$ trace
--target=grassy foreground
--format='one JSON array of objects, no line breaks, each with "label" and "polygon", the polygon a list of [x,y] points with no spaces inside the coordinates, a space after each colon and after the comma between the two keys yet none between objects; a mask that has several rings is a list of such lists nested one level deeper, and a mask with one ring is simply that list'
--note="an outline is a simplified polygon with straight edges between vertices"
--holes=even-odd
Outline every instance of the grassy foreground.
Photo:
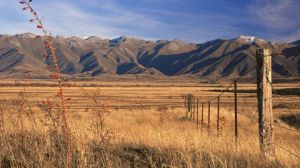
[{"label": "grassy foreground", "polygon": [[[185,118],[185,109],[179,106],[140,106],[142,108],[107,108],[107,103],[114,101],[100,96],[91,96],[83,93],[84,97],[77,97],[73,96],[71,106],[67,116],[71,130],[72,167],[199,167],[295,167],[299,166],[299,160],[280,149],[276,148],[277,161],[270,163],[259,154],[258,137],[254,134],[239,129],[238,145],[234,144],[233,117],[232,108],[224,106],[221,110],[225,119],[221,126],[221,131],[217,135],[214,118],[216,109],[212,107],[212,125],[208,133],[208,128],[206,122],[207,114],[204,114],[205,122],[202,128],[189,120]],[[4,126],[0,134],[0,167],[66,167],[67,147],[66,136],[63,130],[57,126],[56,118],[60,111],[55,99],[51,100],[53,108],[47,110],[49,103],[35,103],[29,100],[39,97],[35,94],[28,94],[25,99],[12,97],[0,103],[1,111],[4,117]],[[294,134],[281,130],[275,130],[276,134],[275,139],[286,147],[299,151],[300,144],[298,134]],[[250,120],[246,117],[239,116],[239,125],[253,132],[257,131],[256,119]],[[145,91],[138,91],[145,93],[149,96],[156,94],[171,94],[166,88],[161,88],[167,92],[155,92],[149,88]],[[79,104],[79,98],[81,102],[85,99],[83,104],[92,104],[88,108],[81,109],[71,108]],[[247,108],[243,107],[239,111],[251,116],[250,111],[252,107]],[[122,96],[127,95],[129,90],[131,94],[138,94],[130,89],[125,91],[116,93]],[[182,94],[184,89],[177,90],[173,88],[174,94]],[[129,102],[120,102],[121,106]],[[172,99],[175,95],[167,98]],[[46,94],[42,92],[41,97]]]},{"label": "grassy foreground", "polygon": [[[219,136],[212,130],[209,137],[205,126],[201,136],[201,128],[197,129],[194,124],[181,117],[180,112],[174,111],[168,114],[158,114],[165,112],[149,111],[113,111],[107,121],[106,128],[111,130],[111,134],[104,135],[109,131],[107,130],[97,134],[90,126],[88,120],[90,114],[74,114],[73,118],[72,135],[73,167],[283,167],[288,167],[297,165],[297,160],[288,156],[282,151],[277,151],[278,161],[274,163],[268,162],[261,157],[259,153],[256,137],[244,133],[240,135],[239,143],[237,149],[233,141],[233,136],[224,128]],[[28,123],[22,128],[16,127],[10,127],[1,137],[0,144],[2,149],[0,154],[1,164],[2,167],[65,167],[66,148],[64,135],[53,136],[49,131],[49,129],[37,121],[39,125],[33,126]],[[35,118],[42,121],[42,118]]]}]

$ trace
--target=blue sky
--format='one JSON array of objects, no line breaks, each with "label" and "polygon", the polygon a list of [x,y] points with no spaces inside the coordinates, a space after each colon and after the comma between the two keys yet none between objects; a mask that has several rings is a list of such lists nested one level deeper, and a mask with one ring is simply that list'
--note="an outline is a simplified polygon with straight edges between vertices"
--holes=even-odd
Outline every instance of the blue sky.
[{"label": "blue sky", "polygon": [[[44,19],[46,27],[55,35],[61,35],[70,36],[74,35],[84,37],[94,35],[104,38],[113,38],[124,35],[151,40],[164,39],[170,40],[175,38],[190,42],[200,43],[218,38],[224,38],[228,39],[237,37],[241,35],[250,35],[274,41],[285,41],[290,42],[300,39],[300,0],[33,0],[33,5]],[[21,11],[17,0],[0,0],[0,34],[15,34],[27,32],[32,32],[37,33],[35,26],[29,23],[30,16]]]}]

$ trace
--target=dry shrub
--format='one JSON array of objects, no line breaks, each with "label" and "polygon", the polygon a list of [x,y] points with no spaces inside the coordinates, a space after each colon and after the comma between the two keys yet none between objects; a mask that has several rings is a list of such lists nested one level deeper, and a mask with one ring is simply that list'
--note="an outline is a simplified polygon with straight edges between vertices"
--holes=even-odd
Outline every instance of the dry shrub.
[{"label": "dry shrub", "polygon": [[[242,146],[235,150],[235,146],[231,136],[227,135],[214,136],[214,133],[207,137],[206,132],[202,135],[191,122],[172,121],[162,127],[158,125],[162,122],[157,119],[157,111],[143,111],[137,110],[133,112],[121,110],[111,115],[118,115],[118,117],[111,117],[99,90],[86,92],[89,96],[89,102],[93,104],[91,107],[91,113],[86,120],[76,120],[76,124],[72,127],[74,133],[72,139],[72,161],[71,163],[73,167],[160,167],[254,167],[283,167],[294,164],[286,164],[270,163],[265,160],[260,158],[259,151],[253,151],[253,145],[256,141],[251,141],[246,137],[250,135],[241,135],[248,143],[241,140]],[[57,115],[61,112],[58,104],[49,100],[45,100],[38,105],[43,113],[43,122],[36,125],[38,131],[32,131],[30,126],[21,133],[19,126],[9,128],[7,133],[0,137],[0,167],[66,167],[67,147],[67,140],[57,120]],[[111,128],[116,128],[121,136],[120,139],[117,138]],[[174,112],[174,115],[184,116],[183,110],[178,110],[179,113]],[[86,123],[93,118],[88,131]],[[159,113],[163,113],[169,110],[162,107]],[[133,122],[138,119],[144,122],[140,123]],[[163,114],[167,118],[172,119],[172,116]],[[119,131],[115,126],[121,125]],[[77,126],[83,130],[74,129]],[[27,120],[25,125],[32,121]]]},{"label": "dry shrub", "polygon": [[106,124],[106,120],[110,112],[109,111],[108,107],[104,102],[100,89],[93,90],[91,91],[87,91],[83,89],[83,93],[88,99],[92,105],[92,121],[90,125],[90,131],[94,133],[96,135],[96,139],[93,142],[94,146],[98,146],[99,148],[103,148],[102,147],[110,144],[115,135],[115,133],[112,129],[108,128]]},{"label": "dry shrub", "polygon": [[[51,139],[49,139],[49,135],[25,130],[22,133],[20,132],[13,133],[13,129],[10,132],[5,135],[5,137],[0,139],[1,152],[0,153],[0,167],[6,167],[4,168],[15,167],[66,167],[67,165],[66,161],[67,153],[65,137],[62,135],[57,135],[61,137],[56,137],[55,145]],[[77,151],[77,144],[72,144],[73,161],[72,165],[76,166],[79,159],[76,155]]]},{"label": "dry shrub", "polygon": [[67,164],[65,161],[67,160],[69,147],[67,146],[71,145],[73,151],[74,149],[75,151],[74,145],[69,143],[68,127],[64,124],[62,124],[60,115],[61,117],[62,110],[59,105],[58,103],[55,103],[49,100],[43,100],[37,105],[44,114],[44,120],[43,120],[46,131],[47,129],[47,133],[46,135],[49,142],[49,146],[51,146],[51,150],[47,152],[47,156],[50,158],[54,158],[58,159],[56,160],[60,165],[64,165],[65,168]]},{"label": "dry shrub", "polygon": [[186,168],[203,167],[228,168],[227,167],[237,168],[244,167],[263,167],[268,168],[279,167],[283,167],[278,163],[270,163],[265,160],[258,157],[249,155],[239,156],[233,152],[223,153],[225,155],[221,155],[217,153],[219,151],[212,152],[208,152],[193,148],[187,148],[183,150],[179,150],[175,148],[156,148],[144,146],[136,147],[129,146],[117,149],[116,156],[122,159],[122,163],[123,167],[155,167],[159,168],[170,167],[182,167]]},{"label": "dry shrub", "polygon": [[[46,29],[43,23],[43,19],[39,17],[39,16],[31,4],[33,0],[18,0],[18,1],[21,5],[23,11],[27,11],[31,14],[32,18],[28,21],[35,24],[37,29],[41,31],[43,33],[43,37],[39,36],[35,37],[41,40],[41,42],[43,42],[45,48],[45,52],[46,52],[43,56],[45,60],[45,61],[49,61],[51,65],[48,68],[49,71],[53,71],[53,72],[50,76],[50,78],[54,78],[57,82],[57,86],[59,90],[57,96],[60,98],[61,114],[58,115],[59,119],[61,116],[61,121],[63,126],[64,132],[67,139],[67,150],[66,167],[72,167],[71,162],[72,155],[72,151],[71,146],[72,148],[71,130],[68,122],[66,116],[67,111],[67,107],[65,103],[64,89],[63,87],[64,79],[63,79],[56,54],[56,50],[53,44],[53,38],[51,33],[47,30]],[[20,112],[20,117],[23,117],[22,116]],[[21,118],[21,123],[22,121],[23,123],[22,118]],[[60,121],[60,119],[57,120]]]},{"label": "dry shrub", "polygon": [[28,119],[31,124],[31,128],[34,129],[36,125],[37,122],[34,114],[35,112],[31,106],[30,105],[29,99],[28,96],[30,96],[26,94],[25,88],[24,86],[24,90],[20,92],[19,93],[17,97],[12,99],[11,104],[15,109],[16,110],[18,115],[16,119],[16,124],[20,125],[17,127],[23,129],[25,127],[24,122]]}]

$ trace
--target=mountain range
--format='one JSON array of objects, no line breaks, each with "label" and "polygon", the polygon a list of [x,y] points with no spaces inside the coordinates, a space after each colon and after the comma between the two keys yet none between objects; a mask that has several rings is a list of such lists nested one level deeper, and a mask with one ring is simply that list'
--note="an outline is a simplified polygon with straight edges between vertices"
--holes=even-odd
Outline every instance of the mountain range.
[{"label": "mountain range", "polygon": [[[256,50],[261,47],[270,48],[275,55],[272,60],[273,78],[295,78],[300,77],[300,40],[293,43],[276,43],[249,36],[242,36],[232,39],[217,39],[200,44],[190,43],[186,43],[180,40],[176,39],[170,41],[166,40],[150,41],[123,36],[115,39],[103,39],[93,36],[87,38],[58,36],[53,38],[53,43],[56,49],[60,69],[64,76],[73,78],[110,76],[123,75],[164,76],[189,76],[195,78],[201,78],[217,80],[223,78],[235,78],[242,75],[255,66],[256,62],[255,57]],[[42,38],[30,33],[26,33],[15,35],[0,35],[0,78],[24,78],[25,74],[33,78],[49,78],[53,64],[50,58],[44,60],[43,56],[45,53]],[[247,75],[248,77],[255,76],[254,71]]]}]

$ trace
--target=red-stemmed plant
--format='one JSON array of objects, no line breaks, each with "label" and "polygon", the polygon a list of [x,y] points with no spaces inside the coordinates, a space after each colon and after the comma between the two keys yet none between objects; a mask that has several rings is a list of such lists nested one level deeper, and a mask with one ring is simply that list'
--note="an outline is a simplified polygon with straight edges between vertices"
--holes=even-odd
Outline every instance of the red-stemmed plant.
[{"label": "red-stemmed plant", "polygon": [[43,35],[42,36],[38,36],[35,38],[41,38],[44,44],[45,49],[47,54],[43,55],[46,60],[49,56],[52,60],[54,65],[54,73],[51,74],[50,77],[56,79],[58,83],[59,90],[58,95],[60,99],[60,103],[62,108],[61,110],[62,110],[61,114],[57,115],[57,119],[58,123],[62,123],[62,129],[66,135],[67,141],[67,154],[66,167],[71,167],[72,154],[71,149],[71,131],[66,117],[67,107],[65,101],[63,85],[63,80],[62,75],[60,72],[60,68],[59,68],[57,56],[56,56],[51,33],[48,32],[43,24],[42,20],[38,15],[36,11],[33,8],[31,4],[33,0],[18,0],[19,2],[22,6],[22,10],[27,11],[28,11],[32,14],[33,18],[28,21],[35,24],[36,24],[36,28],[41,31]]}]

